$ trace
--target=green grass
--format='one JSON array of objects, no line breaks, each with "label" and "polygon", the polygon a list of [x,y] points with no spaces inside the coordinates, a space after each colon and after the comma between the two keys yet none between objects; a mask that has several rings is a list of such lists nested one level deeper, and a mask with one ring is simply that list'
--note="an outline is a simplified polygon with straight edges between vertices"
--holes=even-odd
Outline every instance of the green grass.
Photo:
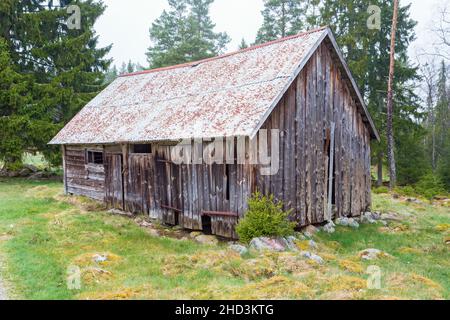
[{"label": "green grass", "polygon": [[[314,237],[319,246],[317,253],[327,261],[322,266],[300,259],[293,253],[250,255],[243,258],[228,251],[225,244],[215,247],[200,245],[194,241],[152,236],[130,219],[107,214],[99,206],[83,198],[62,196],[62,184],[56,182],[36,182],[20,179],[2,179],[0,183],[0,256],[6,265],[6,272],[2,276],[10,286],[10,294],[14,297],[29,299],[225,299],[233,298],[250,299],[284,298],[299,299],[388,299],[392,298],[413,299],[450,299],[450,256],[443,238],[448,237],[449,207],[410,203],[392,199],[389,195],[373,195],[374,209],[408,215],[402,222],[390,224],[388,228],[380,229],[381,225],[364,225],[358,230],[340,227],[331,235],[319,233]],[[367,290],[365,269],[370,265],[378,265],[382,271],[382,290]],[[79,266],[83,272],[81,290],[69,290],[66,283],[68,266]],[[359,251],[368,248],[379,248],[394,257],[363,263],[357,256]],[[92,254],[107,254],[110,258],[107,264],[95,264]]]}]

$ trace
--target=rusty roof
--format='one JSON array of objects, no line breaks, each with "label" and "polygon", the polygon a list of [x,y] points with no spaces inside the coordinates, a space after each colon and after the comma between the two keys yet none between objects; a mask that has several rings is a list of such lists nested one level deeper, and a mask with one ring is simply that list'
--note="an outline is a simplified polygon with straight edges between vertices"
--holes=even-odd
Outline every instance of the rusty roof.
[{"label": "rusty roof", "polygon": [[81,110],[52,140],[49,144],[108,144],[126,142],[176,141],[181,139],[222,137],[229,136],[253,136],[257,131],[320,43],[331,31],[325,27],[232,53],[196,62],[140,72],[119,77]]}]

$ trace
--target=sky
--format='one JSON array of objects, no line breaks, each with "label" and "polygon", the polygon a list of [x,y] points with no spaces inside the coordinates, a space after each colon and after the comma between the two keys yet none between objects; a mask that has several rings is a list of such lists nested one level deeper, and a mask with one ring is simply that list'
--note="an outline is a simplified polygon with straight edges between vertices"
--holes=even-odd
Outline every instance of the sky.
[{"label": "sky", "polygon": [[[167,0],[103,0],[107,8],[104,14],[100,17],[95,26],[96,31],[99,36],[99,46],[113,45],[108,57],[114,59],[114,63],[119,67],[122,63],[130,60],[143,66],[148,67],[145,53],[150,45],[149,29],[153,21],[158,18],[163,10],[168,8]],[[254,41],[257,31],[262,22],[261,10],[263,9],[263,0],[217,0],[212,4],[210,12],[211,17],[216,26],[215,31],[225,31],[232,39],[227,48],[227,52],[238,50],[239,44],[243,38],[249,43]],[[400,0],[401,5],[412,4],[411,11],[411,17],[419,23],[416,29],[417,39],[410,48],[410,55],[414,62],[419,53],[433,45],[434,40],[431,34],[438,7],[449,2],[445,0]]]}]

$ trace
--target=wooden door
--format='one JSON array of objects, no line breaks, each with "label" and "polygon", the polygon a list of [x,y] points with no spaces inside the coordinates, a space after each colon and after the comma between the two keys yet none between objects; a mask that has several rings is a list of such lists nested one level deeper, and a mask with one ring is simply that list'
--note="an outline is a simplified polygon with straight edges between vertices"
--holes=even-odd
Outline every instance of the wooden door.
[{"label": "wooden door", "polygon": [[124,210],[124,197],[123,178],[122,155],[118,154],[109,154],[107,153],[105,157],[105,197],[106,203],[108,207],[113,208]]}]

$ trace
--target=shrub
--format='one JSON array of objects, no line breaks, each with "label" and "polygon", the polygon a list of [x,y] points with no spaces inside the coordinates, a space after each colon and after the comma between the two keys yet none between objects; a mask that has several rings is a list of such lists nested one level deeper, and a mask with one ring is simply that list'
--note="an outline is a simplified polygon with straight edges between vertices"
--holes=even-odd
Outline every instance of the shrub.
[{"label": "shrub", "polygon": [[441,180],[437,175],[431,173],[423,176],[421,180],[416,184],[415,188],[416,192],[420,194],[429,199],[431,199],[438,195],[442,195],[447,193],[446,192],[444,185]]},{"label": "shrub", "polygon": [[403,196],[412,197],[417,197],[418,195],[415,189],[411,186],[405,186],[401,187],[397,187],[393,190],[398,194]]},{"label": "shrub", "polygon": [[248,200],[249,208],[243,219],[241,219],[236,227],[236,231],[239,237],[242,242],[249,243],[254,237],[269,236],[288,236],[293,234],[296,223],[289,221],[288,216],[290,212],[284,212],[282,209],[282,203],[274,201],[273,194],[269,197],[261,195],[258,191]]},{"label": "shrub", "polygon": [[376,194],[378,194],[389,193],[389,189],[388,188],[384,186],[380,186],[380,187],[373,188],[373,192]]}]

